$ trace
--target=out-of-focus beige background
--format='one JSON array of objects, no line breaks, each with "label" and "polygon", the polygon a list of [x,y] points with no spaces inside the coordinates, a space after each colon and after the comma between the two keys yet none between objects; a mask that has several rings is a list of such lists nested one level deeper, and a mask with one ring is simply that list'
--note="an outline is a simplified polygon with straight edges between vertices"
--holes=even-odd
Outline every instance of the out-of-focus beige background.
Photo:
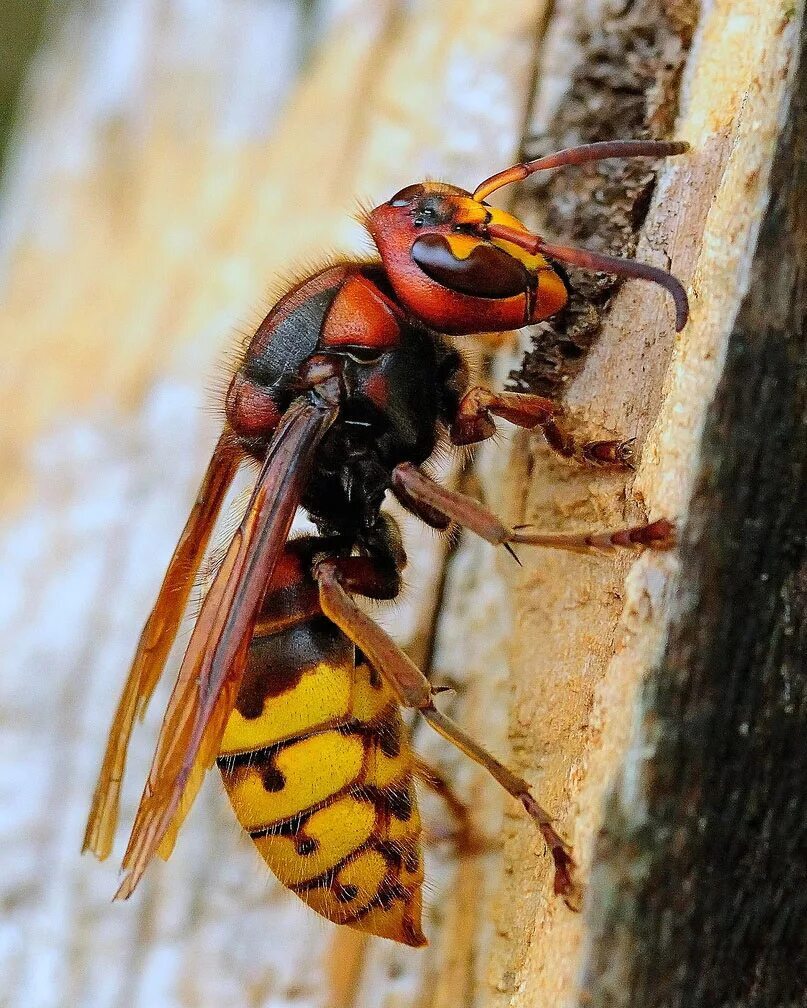
[{"label": "out-of-focus beige background", "polygon": [[[0,835],[3,919],[0,923],[0,999],[16,1006],[332,1005],[457,1004],[458,991],[489,987],[486,962],[499,862],[495,851],[458,866],[445,845],[431,846],[425,927],[435,945],[419,953],[333,929],[275,883],[241,834],[213,774],[169,864],[154,866],[135,900],[112,906],[117,865],[165,701],[158,696],[133,744],[118,847],[104,866],[79,856],[83,824],[112,712],[138,635],[216,436],[215,396],[228,354],[288,279],[333,250],[367,252],[368,241],[353,217],[359,199],[373,203],[427,174],[470,186],[516,157],[544,8],[543,0],[465,0],[439,4],[385,0],[199,0],[100,0],[52,5],[28,34],[42,38],[23,86],[8,147],[0,213],[0,327],[3,422],[0,434],[0,616],[4,645],[0,694]],[[479,673],[484,686],[474,702],[489,745],[504,751],[504,704],[491,703],[504,670],[500,641],[510,625],[493,571],[486,597],[475,598],[472,616],[487,633],[471,650],[452,631],[440,650],[440,676],[463,687]],[[416,648],[429,636],[444,547],[431,532],[410,541],[409,592],[385,619],[400,639]],[[420,745],[479,798],[488,835],[498,834],[503,800],[485,780],[438,742]],[[476,545],[458,564],[491,565],[491,551]],[[436,833],[447,826],[445,814],[426,800]]]}]

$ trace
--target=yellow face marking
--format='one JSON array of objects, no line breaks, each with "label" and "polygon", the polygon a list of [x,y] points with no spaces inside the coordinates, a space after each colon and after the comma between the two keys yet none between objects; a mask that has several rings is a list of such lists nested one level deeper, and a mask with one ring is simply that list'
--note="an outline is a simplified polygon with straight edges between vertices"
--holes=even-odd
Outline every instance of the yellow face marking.
[{"label": "yellow face marking", "polygon": [[[535,306],[533,310],[533,318],[537,320],[550,317],[560,310],[568,301],[568,292],[564,282],[546,258],[541,255],[531,255],[519,246],[503,240],[496,239],[493,243],[524,264],[531,273],[540,273]],[[511,214],[497,208],[489,208],[492,215],[492,223],[503,225],[520,230],[525,230],[523,223]]]},{"label": "yellow face marking", "polygon": [[471,235],[459,233],[451,233],[443,236],[455,258],[462,260],[466,260],[472,253],[476,249],[484,242],[482,238]]},{"label": "yellow face marking", "polygon": [[[534,273],[546,268],[550,263],[541,255],[532,255],[518,245],[502,240],[496,239],[492,243],[501,248],[510,255],[522,262],[529,271]],[[492,208],[487,208],[491,214],[491,223],[505,226],[522,231],[526,230],[525,226],[519,219],[503,210]]]},{"label": "yellow face marking", "polygon": [[[519,246],[507,241],[496,239],[491,243],[500,248],[519,261],[532,273],[544,269],[549,265],[546,259],[541,255],[532,255]],[[460,233],[451,233],[444,236],[454,256],[461,260],[467,259],[476,247],[483,243],[483,239],[472,235]],[[491,223],[503,225],[522,231],[526,230],[523,223],[511,214],[497,208],[485,208],[491,215]]]},{"label": "yellow face marking", "polygon": [[550,268],[540,274],[539,283],[536,298],[536,305],[532,316],[537,320],[550,317],[560,310],[567,302],[569,293],[561,277]]},{"label": "yellow face marking", "polygon": [[304,674],[297,685],[278,696],[268,696],[261,715],[254,719],[246,719],[236,710],[230,715],[219,753],[226,755],[268,746],[346,717],[350,708],[354,669],[322,663]]},{"label": "yellow face marking", "polygon": [[480,202],[469,197],[455,196],[455,205],[456,209],[453,219],[453,223],[457,225],[477,225],[486,223],[489,208],[483,206]]},{"label": "yellow face marking", "polygon": [[273,793],[266,790],[259,768],[251,767],[224,778],[231,801],[241,824],[248,830],[263,828],[307,809],[340,791],[357,778],[362,768],[364,757],[364,743],[360,737],[343,735],[335,731],[328,731],[296,742],[283,749],[274,757],[273,765],[282,777],[283,787]]},{"label": "yellow face marking", "polygon": [[268,836],[257,838],[255,844],[268,866],[284,884],[292,886],[319,876],[351,854],[369,839],[375,825],[376,809],[371,803],[347,796],[338,800],[333,804],[317,811],[308,819],[303,830],[305,838],[315,841],[317,846],[312,853],[304,855],[298,853],[294,839],[286,836]]}]

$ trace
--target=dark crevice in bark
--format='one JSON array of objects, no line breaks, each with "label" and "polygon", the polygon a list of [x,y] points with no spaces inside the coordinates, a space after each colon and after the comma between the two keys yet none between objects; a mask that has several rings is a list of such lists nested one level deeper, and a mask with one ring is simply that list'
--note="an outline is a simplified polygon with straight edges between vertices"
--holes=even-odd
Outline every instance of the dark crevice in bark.
[{"label": "dark crevice in bark", "polygon": [[[580,42],[584,57],[571,75],[570,87],[544,135],[525,140],[524,156],[531,159],[574,144],[616,139],[668,137],[677,113],[680,80],[699,11],[699,0],[630,0],[610,7],[598,26],[582,30]],[[656,175],[651,161],[609,161],[535,176],[515,203],[515,212],[542,232],[611,255],[632,257],[651,200]],[[557,397],[580,370],[587,352],[599,335],[602,315],[620,283],[615,277],[569,268],[570,301],[565,309],[550,321],[534,326],[531,335],[532,349],[525,355],[520,369],[509,376],[511,389]]]},{"label": "dark crevice in bark", "polygon": [[725,370],[708,418],[700,476],[682,548],[681,614],[673,625],[665,657],[642,697],[644,734],[655,753],[641,768],[640,798],[623,795],[612,799],[595,857],[591,954],[585,982],[587,1007],[780,1008],[807,1004],[807,550],[807,66],[804,51],[771,177],[771,194],[754,257],[751,283],[731,335]]}]

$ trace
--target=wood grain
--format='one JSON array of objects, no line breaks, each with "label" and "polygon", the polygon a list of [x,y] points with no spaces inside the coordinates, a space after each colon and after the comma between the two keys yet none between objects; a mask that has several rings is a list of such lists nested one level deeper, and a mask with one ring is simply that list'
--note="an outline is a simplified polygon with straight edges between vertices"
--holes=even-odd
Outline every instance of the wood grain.
[{"label": "wood grain", "polygon": [[609,897],[598,906],[584,981],[590,1004],[612,1008],[628,1004],[794,1006],[803,1004],[807,967],[804,931],[807,909],[804,788],[807,758],[803,742],[807,728],[807,445],[803,436],[807,413],[807,366],[805,362],[807,276],[807,47],[802,33],[793,53],[764,215],[754,242],[749,283],[731,326],[725,365],[707,414],[690,515],[682,539],[680,580],[666,652],[640,695],[636,737],[619,788],[609,801],[604,832],[597,845],[598,889]]},{"label": "wood grain", "polygon": [[[614,302],[601,336],[567,398],[570,406],[583,411],[594,427],[637,437],[641,452],[637,475],[630,485],[615,477],[599,478],[558,463],[536,441],[520,437],[513,464],[521,467],[526,490],[517,520],[562,530],[618,525],[641,514],[671,516],[685,526],[705,415],[724,364],[727,342],[746,277],[762,210],[797,26],[774,7],[716,2],[704,11],[685,85],[685,103],[676,134],[692,143],[692,155],[665,169],[636,255],[671,269],[688,284],[693,312],[687,329],[675,338],[663,295],[638,283],[626,284]],[[602,802],[621,771],[635,732],[636,694],[663,649],[677,571],[676,556],[646,555],[635,561],[605,559],[594,561],[549,554],[527,559],[517,586],[516,632],[511,665],[515,694],[511,733],[527,741],[521,750],[528,770],[541,771],[557,808],[569,802],[564,824],[584,860],[601,823]],[[499,940],[492,960],[513,978],[503,1005],[572,1004],[579,961],[569,950],[584,943],[582,921],[565,919],[528,872],[532,837],[520,828],[507,851],[514,867],[504,905],[520,904],[515,925],[531,936],[524,941]],[[594,890],[589,900],[607,899],[608,893]]]}]

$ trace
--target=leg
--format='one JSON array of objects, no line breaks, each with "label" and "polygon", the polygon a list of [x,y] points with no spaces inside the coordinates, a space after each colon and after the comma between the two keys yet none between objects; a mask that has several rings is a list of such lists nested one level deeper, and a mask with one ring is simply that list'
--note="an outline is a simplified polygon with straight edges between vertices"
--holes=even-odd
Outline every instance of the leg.
[{"label": "leg", "polygon": [[665,550],[673,545],[673,525],[668,519],[661,519],[649,524],[609,532],[574,535],[546,535],[527,532],[525,526],[510,530],[494,515],[472,498],[444,487],[432,480],[411,463],[402,463],[393,472],[393,491],[404,501],[410,499],[454,520],[494,545],[525,544],[582,552],[593,552],[606,549],[647,547]]},{"label": "leg", "polygon": [[573,910],[579,908],[580,892],[573,876],[574,865],[570,850],[552,826],[550,816],[534,799],[526,783],[465,734],[460,727],[434,707],[434,694],[428,680],[386,633],[358,608],[349,596],[345,587],[361,592],[361,588],[351,574],[345,576],[344,586],[342,568],[348,558],[326,558],[314,567],[314,576],[319,585],[321,607],[324,614],[343,631],[366,656],[371,664],[390,686],[403,706],[418,709],[437,731],[490,773],[511,795],[521,801],[541,832],[551,852],[555,866],[554,889]]},{"label": "leg", "polygon": [[444,775],[421,757],[415,755],[415,772],[417,779],[424,784],[444,803],[455,823],[455,829],[449,836],[460,853],[465,854],[476,853],[484,849],[484,845],[473,838],[472,833],[469,807],[456,793]]},{"label": "leg", "polygon": [[562,897],[571,910],[579,911],[582,900],[582,891],[575,878],[575,865],[570,849],[553,827],[551,817],[533,797],[526,781],[516,775],[481,746],[472,739],[450,718],[432,706],[420,711],[436,731],[479,765],[488,770],[507,792],[520,801],[541,832],[553,859],[555,869],[554,892]]},{"label": "leg", "polygon": [[529,429],[540,428],[549,446],[564,458],[572,459],[582,464],[620,469],[631,468],[631,441],[585,441],[575,438],[562,406],[551,399],[523,393],[505,392],[496,393],[481,387],[472,387],[460,400],[450,433],[452,442],[457,445],[466,445],[479,442],[494,435],[496,430],[492,415],[499,416],[518,426]]}]

